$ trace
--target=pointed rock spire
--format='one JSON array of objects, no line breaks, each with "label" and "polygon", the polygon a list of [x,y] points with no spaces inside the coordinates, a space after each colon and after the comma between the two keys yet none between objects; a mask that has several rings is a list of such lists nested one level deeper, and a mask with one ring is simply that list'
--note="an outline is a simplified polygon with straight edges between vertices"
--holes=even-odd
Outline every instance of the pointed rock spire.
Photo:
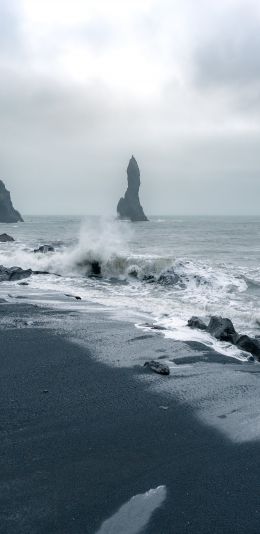
[{"label": "pointed rock spire", "polygon": [[139,221],[146,221],[148,220],[146,216],[140,203],[139,197],[140,179],[140,171],[136,160],[133,155],[129,162],[127,169],[127,177],[128,185],[127,190],[124,197],[119,200],[117,207],[117,211],[119,218],[124,219],[129,219],[134,222]]}]

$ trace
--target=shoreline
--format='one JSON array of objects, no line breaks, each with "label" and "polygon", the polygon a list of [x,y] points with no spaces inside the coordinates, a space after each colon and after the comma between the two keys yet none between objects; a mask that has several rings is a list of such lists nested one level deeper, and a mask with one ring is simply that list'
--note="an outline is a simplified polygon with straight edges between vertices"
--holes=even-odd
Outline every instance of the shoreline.
[{"label": "shoreline", "polygon": [[[80,318],[68,312],[42,309],[20,303],[0,305],[0,318],[19,316],[20,324],[0,329],[1,343],[1,483],[1,532],[11,534],[24,533],[95,534],[104,522],[133,497],[162,485],[166,487],[166,499],[154,513],[142,532],[150,534],[214,533],[218,534],[243,533],[256,534],[259,529],[260,512],[258,495],[260,443],[256,440],[234,443],[221,432],[199,420],[192,405],[169,393],[169,384],[173,384],[178,392],[182,382],[193,387],[194,369],[205,381],[209,367],[218,373],[221,366],[236,375],[245,377],[254,370],[254,366],[231,361],[225,356],[213,355],[212,351],[202,351],[193,344],[184,353],[184,345],[165,338],[157,333],[144,335],[130,323],[117,321],[103,313],[91,312]],[[170,379],[147,373],[139,364],[150,355],[175,356],[175,367]],[[74,330],[74,338],[80,330],[83,338],[76,343],[69,340],[64,327],[65,321],[78,326]],[[33,313],[34,325],[23,325]],[[118,363],[124,355],[126,360],[124,365]],[[188,373],[184,373],[185,362]]]}]

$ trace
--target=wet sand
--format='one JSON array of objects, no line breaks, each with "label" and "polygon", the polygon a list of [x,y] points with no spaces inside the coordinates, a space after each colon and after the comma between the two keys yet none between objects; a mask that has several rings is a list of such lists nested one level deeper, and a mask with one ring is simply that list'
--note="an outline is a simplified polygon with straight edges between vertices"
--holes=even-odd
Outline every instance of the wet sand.
[{"label": "wet sand", "polygon": [[[62,334],[37,324],[37,317],[45,314],[34,308],[35,325],[22,327],[11,323],[0,331],[1,362],[0,385],[1,420],[0,425],[0,496],[0,532],[11,534],[95,534],[103,523],[134,496],[162,485],[166,487],[166,499],[154,513],[141,533],[154,534],[238,534],[243,533],[258,534],[260,526],[259,476],[260,472],[260,442],[233,443],[221,433],[199,422],[191,407],[171,397],[167,398],[167,411],[161,408],[166,403],[165,394],[151,390],[149,384],[139,379],[146,372],[139,364],[131,368],[111,367],[96,359],[98,352],[109,353],[110,360],[119,361],[125,346],[131,346],[134,362],[136,353],[142,351],[144,359],[155,350],[168,352],[175,342],[154,335],[141,338],[142,348],[135,342],[128,341],[143,334],[130,324],[115,322],[107,317],[101,319],[96,311],[86,317],[86,332],[89,324],[89,341],[83,345],[75,344]],[[1,318],[18,314],[21,326],[31,313],[30,308],[21,304],[17,306],[1,306]],[[63,316],[47,311],[48,321],[63,322]],[[153,376],[152,380],[163,381],[168,377]],[[235,365],[224,357],[228,365]]]}]

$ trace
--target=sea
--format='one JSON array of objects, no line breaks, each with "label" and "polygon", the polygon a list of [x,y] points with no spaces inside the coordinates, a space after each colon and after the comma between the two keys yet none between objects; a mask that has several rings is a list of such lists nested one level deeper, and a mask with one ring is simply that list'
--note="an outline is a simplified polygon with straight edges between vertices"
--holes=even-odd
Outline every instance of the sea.
[{"label": "sea", "polygon": [[[260,335],[260,217],[166,216],[151,216],[149,222],[135,223],[118,220],[112,217],[103,218],[92,216],[25,216],[25,223],[1,224],[0,233],[6,232],[15,238],[14,243],[0,243],[0,264],[6,267],[18,266],[22,268],[45,272],[45,274],[34,274],[27,280],[28,286],[20,285],[20,281],[2,282],[0,288],[0,296],[6,300],[26,298],[43,306],[52,306],[56,308],[70,308],[75,296],[82,297],[77,306],[80,312],[87,311],[93,304],[110,311],[114,316],[132,321],[140,328],[149,328],[149,324],[162,327],[165,336],[181,341],[198,341],[214,348],[224,354],[240,358],[240,351],[227,343],[217,341],[207,333],[190,329],[186,323],[193,314],[208,320],[212,314],[230,318],[238,332],[253,335]],[[39,253],[33,251],[44,244],[53,246],[55,252]],[[100,275],[93,275],[93,263],[100,266]]]}]

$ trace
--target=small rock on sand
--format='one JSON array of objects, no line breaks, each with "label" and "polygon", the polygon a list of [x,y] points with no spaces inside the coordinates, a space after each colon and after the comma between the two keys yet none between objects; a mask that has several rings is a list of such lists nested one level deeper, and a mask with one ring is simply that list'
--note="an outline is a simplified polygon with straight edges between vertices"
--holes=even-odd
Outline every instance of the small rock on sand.
[{"label": "small rock on sand", "polygon": [[157,361],[151,360],[153,361],[149,361],[145,362],[144,367],[147,367],[156,373],[164,375],[168,375],[170,374],[170,370],[168,366],[167,365]]}]

